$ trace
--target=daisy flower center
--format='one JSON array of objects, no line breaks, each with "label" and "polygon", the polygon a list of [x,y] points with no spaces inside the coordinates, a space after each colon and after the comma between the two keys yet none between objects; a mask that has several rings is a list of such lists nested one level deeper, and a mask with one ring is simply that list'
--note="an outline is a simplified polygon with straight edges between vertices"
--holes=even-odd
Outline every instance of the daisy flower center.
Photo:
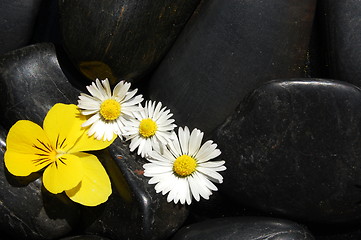
[{"label": "daisy flower center", "polygon": [[99,111],[102,117],[106,120],[114,120],[118,118],[120,116],[121,112],[121,106],[119,102],[113,99],[107,99],[101,103],[100,110],[101,111]]},{"label": "daisy flower center", "polygon": [[142,137],[146,138],[151,137],[155,134],[157,130],[157,126],[156,122],[149,118],[145,119],[143,119],[140,123],[139,128],[139,132]]},{"label": "daisy flower center", "polygon": [[173,171],[177,176],[182,177],[186,177],[192,174],[196,169],[197,164],[195,159],[187,155],[182,155],[175,160],[173,164]]}]

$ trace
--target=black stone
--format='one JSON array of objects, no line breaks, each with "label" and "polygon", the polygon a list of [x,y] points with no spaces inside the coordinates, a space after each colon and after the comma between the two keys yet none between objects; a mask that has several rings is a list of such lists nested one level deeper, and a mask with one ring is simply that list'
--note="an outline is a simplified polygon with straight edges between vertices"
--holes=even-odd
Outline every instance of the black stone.
[{"label": "black stone", "polygon": [[352,83],[360,87],[361,85],[361,68],[360,70],[361,54],[360,42],[361,34],[361,3],[357,0],[340,1],[326,0],[320,0],[318,4],[318,17],[320,18],[321,24],[320,30],[325,37],[324,45],[326,46],[325,54],[329,65],[330,77],[334,79],[338,79]]},{"label": "black stone", "polygon": [[202,3],[198,11],[188,23],[150,80],[149,94],[150,98],[164,102],[173,112],[178,125],[186,125],[192,128],[196,127],[201,129],[207,133],[213,130],[228,117],[247,94],[262,83],[272,79],[279,78],[300,77],[304,76],[303,68],[306,57],[316,0],[297,1],[299,0],[256,1],[236,0],[209,0]]},{"label": "black stone", "polygon": [[361,239],[361,233],[360,222],[357,222],[353,224],[335,225],[315,225],[317,226],[308,225],[309,229],[313,234],[317,240],[357,240]]},{"label": "black stone", "polygon": [[327,44],[327,37],[325,33],[326,28],[324,24],[323,17],[323,13],[321,9],[322,0],[316,2],[317,4],[311,34],[309,48],[307,56],[305,71],[305,77],[310,78],[319,78],[330,79],[329,64],[327,54],[328,52],[326,42]]},{"label": "black stone", "polygon": [[33,32],[31,43],[51,42],[58,46],[62,45],[59,23],[59,7],[58,0],[49,0],[45,1],[41,1],[39,9],[37,18]]},{"label": "black stone", "polygon": [[76,227],[80,217],[80,211],[74,203],[60,194],[56,195],[52,195],[42,188],[42,184],[40,178],[40,174],[35,173],[27,177],[16,177],[10,174],[4,166],[3,158],[6,147],[5,143],[6,135],[6,130],[0,125],[0,217],[0,225],[1,239],[52,239],[61,237],[66,235]]},{"label": "black stone", "polygon": [[235,240],[247,240],[251,239],[264,240],[312,240],[314,238],[309,231],[300,225],[290,221],[280,219],[256,217],[240,217],[236,218],[222,218],[205,221],[188,226],[183,228],[176,233],[172,240],[226,240],[230,239]]},{"label": "black stone", "polygon": [[58,239],[61,240],[109,240],[108,238],[100,237],[102,236],[90,235],[77,235],[79,236],[74,236]]},{"label": "black stone", "polygon": [[0,121],[7,130],[18,120],[25,119],[41,124],[48,110],[55,104],[60,102],[68,104],[72,103],[76,104],[80,91],[73,87],[64,74],[59,64],[56,51],[53,45],[49,43],[43,43],[25,47],[20,49],[15,50],[3,55],[0,59],[0,109],[2,109],[2,113],[0,116]]},{"label": "black stone", "polygon": [[84,75],[91,79],[108,77],[113,83],[123,79],[138,79],[144,76],[156,66],[169,48],[200,1],[196,0],[185,1],[179,0],[168,1],[164,0],[155,1],[149,0],[114,0],[100,1],[94,0],[86,1],[75,0],[71,1],[59,1],[61,31],[64,45],[75,65]]},{"label": "black stone", "polygon": [[185,224],[203,221],[209,219],[225,217],[244,216],[264,216],[264,212],[244,206],[239,204],[239,203],[232,200],[232,197],[227,196],[219,191],[215,191],[208,200],[202,199],[198,202],[195,201],[191,203],[189,216]]},{"label": "black stone", "polygon": [[22,47],[29,43],[31,38],[39,7],[41,0],[1,0],[0,5],[0,47],[0,55],[12,50]]},{"label": "black stone", "polygon": [[143,176],[143,166],[146,162],[146,160],[130,152],[128,144],[123,142],[118,139],[109,147],[109,151],[104,151],[101,157],[104,161],[103,163],[112,181],[113,188],[113,192],[110,198],[104,206],[85,209],[84,228],[84,232],[88,234],[94,234],[104,236],[113,239],[141,239],[148,240],[165,239],[171,235],[182,226],[188,215],[188,208],[180,204],[168,203],[165,196],[156,193],[153,185],[148,184],[149,178]]},{"label": "black stone", "polygon": [[356,221],[361,219],[361,94],[360,89],[351,84],[341,82],[318,79],[287,79],[270,82],[255,90],[245,101],[241,103],[237,110],[217,132],[216,140],[222,152],[222,158],[226,160],[227,171],[223,173],[224,183],[220,186],[224,192],[240,203],[271,213],[305,221],[323,223],[336,223]]}]

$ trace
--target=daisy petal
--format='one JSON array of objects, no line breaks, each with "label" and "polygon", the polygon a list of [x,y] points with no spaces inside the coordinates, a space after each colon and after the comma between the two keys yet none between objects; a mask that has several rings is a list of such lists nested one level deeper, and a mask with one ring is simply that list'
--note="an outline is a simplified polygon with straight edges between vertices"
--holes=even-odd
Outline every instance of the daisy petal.
[{"label": "daisy petal", "polygon": [[107,78],[106,77],[103,81],[102,79],[102,84],[106,93],[105,95],[108,97],[111,97],[111,91],[109,82]]},{"label": "daisy petal", "polygon": [[194,174],[194,177],[197,182],[197,187],[198,192],[202,197],[203,198],[208,200],[210,195],[212,195],[212,192],[206,187],[205,180],[206,178],[200,174]]},{"label": "daisy petal", "polygon": [[190,156],[194,156],[199,149],[203,138],[203,132],[197,129],[194,129],[191,134],[189,142],[189,154]]},{"label": "daisy petal", "polygon": [[223,182],[223,178],[218,172],[211,170],[213,169],[202,167],[198,167],[197,170],[198,171],[202,173],[207,176],[211,177],[211,180],[216,181],[219,183],[222,183]]},{"label": "daisy petal", "polygon": [[188,155],[189,150],[188,147],[189,143],[189,139],[190,133],[188,127],[185,127],[184,130],[181,128],[179,128],[178,134],[180,146],[182,151],[182,154]]},{"label": "daisy petal", "polygon": [[131,85],[132,84],[127,83],[124,81],[120,81],[114,88],[113,93],[115,97],[119,98],[119,100],[123,100],[125,96]]},{"label": "daisy petal", "polygon": [[91,125],[97,121],[99,121],[101,119],[100,114],[95,114],[91,117],[85,122],[80,126],[85,127],[87,127]]},{"label": "daisy petal", "polygon": [[200,200],[200,196],[199,192],[200,192],[197,181],[196,180],[194,177],[195,176],[192,176],[188,177],[188,180],[191,192],[195,200],[198,201]]}]

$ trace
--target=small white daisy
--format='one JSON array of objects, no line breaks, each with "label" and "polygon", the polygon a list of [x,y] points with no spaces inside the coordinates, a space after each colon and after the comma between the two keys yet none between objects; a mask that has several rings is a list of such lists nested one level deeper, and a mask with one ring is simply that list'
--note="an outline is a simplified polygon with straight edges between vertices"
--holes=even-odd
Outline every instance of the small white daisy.
[{"label": "small white daisy", "polygon": [[112,140],[115,133],[120,137],[122,136],[124,123],[130,118],[132,118],[132,112],[141,110],[139,103],[143,101],[142,95],[135,96],[137,89],[129,91],[131,84],[121,80],[114,88],[112,94],[108,79],[100,81],[98,79],[86,88],[92,96],[83,93],[79,96],[78,105],[83,115],[92,116],[81,126],[85,127],[90,126],[88,133],[89,137],[93,135],[97,140]]},{"label": "small white daisy", "polygon": [[174,203],[180,202],[182,204],[186,203],[191,205],[192,197],[197,201],[202,197],[208,200],[213,191],[217,191],[217,187],[211,182],[223,183],[223,177],[217,172],[227,170],[224,165],[225,161],[209,161],[221,155],[221,151],[217,149],[217,145],[210,140],[206,142],[201,146],[202,139],[204,134],[199,129],[194,129],[191,134],[187,126],[183,131],[182,127],[178,129],[178,138],[176,135],[173,141],[163,148],[150,152],[147,158],[150,162],[143,165],[144,169],[144,176],[151,177],[148,184],[156,184],[155,189],[157,193],[161,192],[164,195],[169,192],[167,199],[168,202],[174,201]]},{"label": "small white daisy", "polygon": [[165,106],[162,109],[162,103],[160,102],[155,106],[156,102],[147,101],[141,111],[137,112],[133,112],[134,118],[127,122],[124,127],[124,131],[123,135],[126,136],[126,140],[132,140],[129,146],[132,153],[137,147],[138,149],[137,154],[144,157],[157,146],[160,144],[164,145],[171,141],[173,136],[171,133],[176,126],[176,125],[172,123],[176,120],[170,118],[174,115],[171,114],[169,108],[167,111]]}]

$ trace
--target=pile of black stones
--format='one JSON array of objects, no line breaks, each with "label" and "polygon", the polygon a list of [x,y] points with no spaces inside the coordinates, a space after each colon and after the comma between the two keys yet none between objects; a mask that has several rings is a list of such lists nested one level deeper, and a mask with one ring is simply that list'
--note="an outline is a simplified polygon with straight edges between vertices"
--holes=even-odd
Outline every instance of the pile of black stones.
[{"label": "pile of black stones", "polygon": [[[1,0],[0,5],[0,159],[0,236],[4,240],[21,239],[103,240],[132,239],[174,240],[189,239],[281,239],[352,240],[361,239],[361,89],[361,2],[357,0],[338,1],[332,0],[171,0]],[[77,103],[78,96],[96,78],[108,78],[113,86],[122,79],[129,82],[147,99],[159,101],[172,110],[177,125],[200,129],[205,132],[205,139],[214,139],[222,153],[220,157],[226,161],[227,170],[222,173],[224,181],[208,200],[194,201],[190,206],[166,202],[166,196],[158,194],[143,175],[145,159],[129,151],[128,142],[118,139],[107,149],[96,153],[111,177],[113,192],[108,201],[96,207],[85,207],[71,201],[63,194],[52,195],[42,186],[40,173],[34,173],[27,177],[15,177],[8,172],[3,163],[7,132],[17,120],[28,119],[41,125],[48,110],[56,103]]]}]

